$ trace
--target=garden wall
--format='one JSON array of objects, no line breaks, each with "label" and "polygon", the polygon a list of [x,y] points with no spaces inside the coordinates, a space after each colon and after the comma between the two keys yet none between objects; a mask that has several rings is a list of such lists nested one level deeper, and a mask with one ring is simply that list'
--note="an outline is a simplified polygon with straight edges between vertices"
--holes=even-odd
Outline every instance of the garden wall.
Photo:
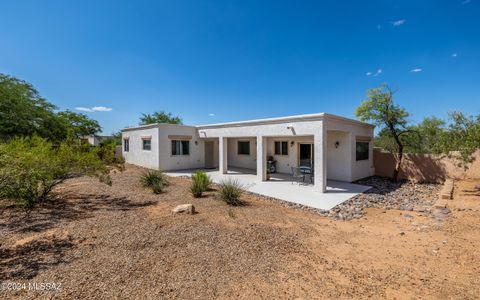
[{"label": "garden wall", "polygon": [[[480,178],[480,149],[475,154],[475,161],[470,165],[468,171],[462,168],[457,166],[458,162],[447,157],[425,154],[405,154],[402,163],[401,171],[399,175],[402,178],[422,182],[442,182],[447,178],[454,178],[458,179],[471,178]],[[391,177],[395,166],[396,160],[394,155],[376,148],[374,151],[374,157],[375,175],[380,176]]]}]

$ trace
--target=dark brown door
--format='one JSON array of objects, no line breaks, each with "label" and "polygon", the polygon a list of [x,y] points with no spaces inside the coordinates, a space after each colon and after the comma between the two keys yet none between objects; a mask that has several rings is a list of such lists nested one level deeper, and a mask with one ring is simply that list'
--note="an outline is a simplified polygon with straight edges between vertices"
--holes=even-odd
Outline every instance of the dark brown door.
[{"label": "dark brown door", "polygon": [[214,168],[214,142],[210,141],[206,142],[205,143],[205,168]]}]

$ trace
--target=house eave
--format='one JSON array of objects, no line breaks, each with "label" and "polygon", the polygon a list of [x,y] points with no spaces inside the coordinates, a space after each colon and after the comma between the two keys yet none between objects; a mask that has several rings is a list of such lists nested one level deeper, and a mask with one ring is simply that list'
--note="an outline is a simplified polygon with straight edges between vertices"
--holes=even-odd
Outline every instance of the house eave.
[{"label": "house eave", "polygon": [[252,126],[287,123],[292,122],[304,122],[324,120],[340,121],[341,122],[374,129],[374,125],[336,115],[324,113],[317,113],[315,114],[309,114],[280,117],[251,120],[228,122],[222,123],[199,125],[194,126],[177,124],[158,123],[126,128],[122,129],[121,132],[158,128],[162,126],[174,126],[195,128],[200,130],[205,129],[223,128]]},{"label": "house eave", "polygon": [[277,124],[293,122],[303,122],[323,120],[330,120],[339,121],[356,125],[372,128],[376,126],[367,123],[343,117],[335,115],[324,113],[318,113],[316,114],[312,114],[289,116],[285,117],[271,118],[262,119],[231,122],[212,124],[200,125],[194,126],[198,129],[206,129],[221,128],[236,127],[253,126],[273,124]]}]

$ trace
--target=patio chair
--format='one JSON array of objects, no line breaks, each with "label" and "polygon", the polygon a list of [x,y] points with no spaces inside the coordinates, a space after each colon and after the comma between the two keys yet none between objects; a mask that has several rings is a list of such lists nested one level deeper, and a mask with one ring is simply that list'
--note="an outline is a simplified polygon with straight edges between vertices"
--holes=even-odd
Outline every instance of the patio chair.
[{"label": "patio chair", "polygon": [[313,170],[311,173],[305,174],[306,177],[307,175],[309,179],[312,184],[314,183],[314,175]]},{"label": "patio chair", "polygon": [[292,173],[292,185],[294,181],[295,183],[296,181],[299,185],[300,183],[300,179],[301,179],[303,183],[305,179],[305,174],[302,173],[300,168],[296,167],[291,167]]},{"label": "patio chair", "polygon": [[312,167],[308,166],[300,166],[299,168],[301,173],[305,176],[304,177],[303,180],[305,184],[307,180],[312,184],[314,183],[314,171]]}]

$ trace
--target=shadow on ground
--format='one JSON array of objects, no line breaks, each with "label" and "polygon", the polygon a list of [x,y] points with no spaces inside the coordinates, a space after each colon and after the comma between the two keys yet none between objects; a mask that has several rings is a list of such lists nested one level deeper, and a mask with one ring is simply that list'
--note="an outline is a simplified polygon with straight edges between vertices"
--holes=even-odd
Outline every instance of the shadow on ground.
[{"label": "shadow on ground", "polygon": [[52,228],[58,223],[66,221],[72,221],[91,217],[95,211],[103,210],[104,211],[126,211],[154,205],[158,201],[134,201],[130,200],[126,197],[112,197],[108,195],[80,194],[75,193],[55,196],[34,208],[32,211],[28,212],[23,211],[17,208],[10,208],[2,213],[2,220],[0,220],[0,230],[6,230],[18,233],[39,232]]},{"label": "shadow on ground", "polygon": [[73,247],[74,245],[70,239],[49,238],[34,241],[8,249],[4,249],[0,248],[0,281],[11,280],[27,280],[33,278],[42,270],[63,263],[67,263],[68,261],[65,256],[65,251]]},{"label": "shadow on ground", "polygon": [[373,194],[386,195],[395,191],[401,187],[409,181],[405,180],[400,180],[396,182],[392,181],[392,179],[386,177],[376,176],[373,176],[355,181],[354,183],[369,186],[372,188],[362,193],[367,194]]}]

